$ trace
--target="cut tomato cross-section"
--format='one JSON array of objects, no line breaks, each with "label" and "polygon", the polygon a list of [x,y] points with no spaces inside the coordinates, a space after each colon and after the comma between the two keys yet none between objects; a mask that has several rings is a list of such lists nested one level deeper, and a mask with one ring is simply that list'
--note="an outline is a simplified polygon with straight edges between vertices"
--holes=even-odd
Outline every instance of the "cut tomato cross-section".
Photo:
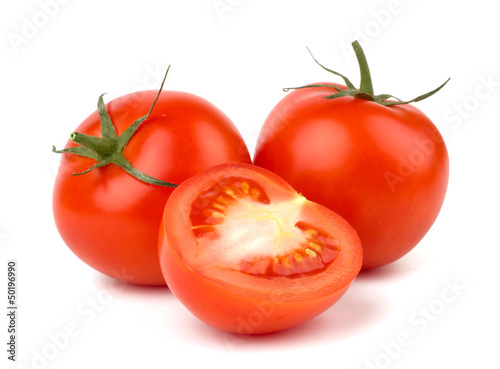
[{"label": "cut tomato cross-section", "polygon": [[[330,210],[309,201],[295,191],[283,180],[269,171],[251,165],[225,164],[210,169],[184,182],[172,194],[165,208],[164,219],[160,231],[160,263],[168,285],[181,302],[198,317],[212,326],[236,333],[265,333],[288,328],[316,316],[337,301],[350,285],[361,268],[362,256],[360,241],[356,233],[345,220]],[[263,315],[261,305],[268,306]],[[262,315],[257,321],[255,315]]]},{"label": "cut tomato cross-section", "polygon": [[[242,177],[228,177],[201,192],[194,201],[190,215],[193,231],[197,238],[198,249],[203,249],[202,253],[219,254],[222,262],[225,267],[251,274],[263,276],[299,276],[303,274],[322,270],[335,259],[339,252],[338,243],[333,237],[299,220],[297,211],[300,207],[297,201],[284,202],[278,206],[271,206],[271,201],[260,185],[251,179]],[[299,203],[304,199],[297,197]]]}]

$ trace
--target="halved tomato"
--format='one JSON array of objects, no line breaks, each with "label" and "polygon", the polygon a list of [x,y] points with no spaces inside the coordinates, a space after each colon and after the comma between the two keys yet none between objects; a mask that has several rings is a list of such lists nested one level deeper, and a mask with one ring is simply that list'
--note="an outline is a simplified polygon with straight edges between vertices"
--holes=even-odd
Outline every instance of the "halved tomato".
[{"label": "halved tomato", "polygon": [[171,290],[193,314],[209,325],[227,331],[240,334],[257,334],[278,331],[300,324],[325,311],[343,295],[359,272],[362,262],[362,250],[360,241],[354,229],[341,217],[325,207],[309,201],[298,193],[286,182],[274,173],[249,164],[223,164],[205,171],[187,180],[174,190],[166,205],[160,230],[159,241],[160,264],[166,281]]}]

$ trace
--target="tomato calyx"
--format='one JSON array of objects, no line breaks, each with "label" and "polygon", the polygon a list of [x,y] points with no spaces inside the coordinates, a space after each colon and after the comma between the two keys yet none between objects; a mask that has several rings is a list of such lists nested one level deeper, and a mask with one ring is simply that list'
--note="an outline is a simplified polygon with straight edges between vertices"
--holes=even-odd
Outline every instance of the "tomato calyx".
[{"label": "tomato calyx", "polygon": [[[431,91],[408,101],[404,101],[390,94],[383,94],[375,95],[371,76],[366,57],[362,48],[357,40],[352,43],[352,45],[359,65],[361,77],[360,85],[359,89],[355,87],[353,83],[345,76],[326,67],[319,63],[308,48],[307,49],[315,62],[322,68],[329,72],[342,78],[348,88],[343,89],[336,85],[332,84],[315,84],[298,87],[294,87],[284,88],[283,91],[287,92],[292,89],[314,88],[323,87],[329,87],[334,89],[338,92],[323,97],[328,100],[346,96],[351,96],[363,99],[387,106],[407,104],[423,100],[433,95],[446,85],[450,79],[449,77],[442,85]],[[392,100],[388,101],[388,99],[396,99],[396,101]]]},{"label": "tomato calyx", "polygon": [[94,166],[82,172],[72,174],[73,176],[85,174],[95,169],[104,167],[110,164],[114,164],[118,166],[134,177],[146,183],[166,187],[177,187],[177,185],[172,183],[166,182],[150,176],[133,167],[131,163],[124,156],[123,151],[141,124],[149,117],[153,110],[163,88],[170,67],[169,65],[157,95],[147,114],[137,120],[125,130],[122,134],[118,136],[110,117],[105,108],[103,98],[104,94],[100,95],[98,102],[98,111],[100,119],[102,137],[91,136],[77,132],[72,132],[69,139],[80,146],[77,146],[58,150],[53,146],[52,152],[63,154],[70,153],[96,160],[97,162]]}]

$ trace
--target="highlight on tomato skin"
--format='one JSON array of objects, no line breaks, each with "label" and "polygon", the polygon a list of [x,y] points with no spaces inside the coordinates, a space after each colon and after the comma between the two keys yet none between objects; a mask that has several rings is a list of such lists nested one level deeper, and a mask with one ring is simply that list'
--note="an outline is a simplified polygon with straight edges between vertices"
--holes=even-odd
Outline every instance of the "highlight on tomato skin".
[{"label": "highlight on tomato skin", "polygon": [[159,233],[159,252],[161,269],[171,291],[191,312],[205,323],[222,330],[239,334],[259,334],[280,331],[300,324],[327,310],[345,293],[361,269],[362,261],[362,247],[356,232],[345,220],[332,211],[301,196],[286,182],[274,173],[249,164],[221,164],[192,177],[175,189],[166,204]]}]

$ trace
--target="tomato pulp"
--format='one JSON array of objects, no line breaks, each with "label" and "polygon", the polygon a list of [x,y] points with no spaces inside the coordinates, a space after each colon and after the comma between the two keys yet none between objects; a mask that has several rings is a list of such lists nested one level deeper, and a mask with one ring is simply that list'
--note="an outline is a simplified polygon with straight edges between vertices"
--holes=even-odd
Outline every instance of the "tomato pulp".
[{"label": "tomato pulp", "polygon": [[240,334],[254,334],[274,332],[294,326],[314,317],[333,305],[345,292],[360,270],[362,261],[362,248],[357,234],[345,220],[331,210],[307,200],[276,174],[249,164],[225,164],[214,167],[187,180],[174,190],[165,207],[159,238],[160,263],[166,281],[171,290],[192,313],[206,323],[219,329]]},{"label": "tomato pulp", "polygon": [[[66,152],[61,159],[53,193],[53,212],[57,228],[68,247],[82,260],[95,269],[111,277],[136,284],[155,285],[165,285],[158,259],[157,242],[158,230],[165,203],[174,189],[145,183],[130,175],[121,168],[112,164],[75,177],[71,174],[84,172],[96,164],[95,160]],[[227,116],[212,104],[202,98],[185,92],[163,91],[159,96],[153,111],[137,130],[123,150],[123,154],[135,168],[157,179],[177,184],[210,167],[227,162],[250,162],[250,157],[245,144],[237,129]],[[151,107],[157,91],[142,91],[120,97],[105,105],[117,134],[121,135],[136,119],[145,115]],[[101,136],[101,124],[99,115],[96,111],[77,128],[77,132],[93,136]],[[68,141],[66,147],[76,147],[75,143]]]}]

